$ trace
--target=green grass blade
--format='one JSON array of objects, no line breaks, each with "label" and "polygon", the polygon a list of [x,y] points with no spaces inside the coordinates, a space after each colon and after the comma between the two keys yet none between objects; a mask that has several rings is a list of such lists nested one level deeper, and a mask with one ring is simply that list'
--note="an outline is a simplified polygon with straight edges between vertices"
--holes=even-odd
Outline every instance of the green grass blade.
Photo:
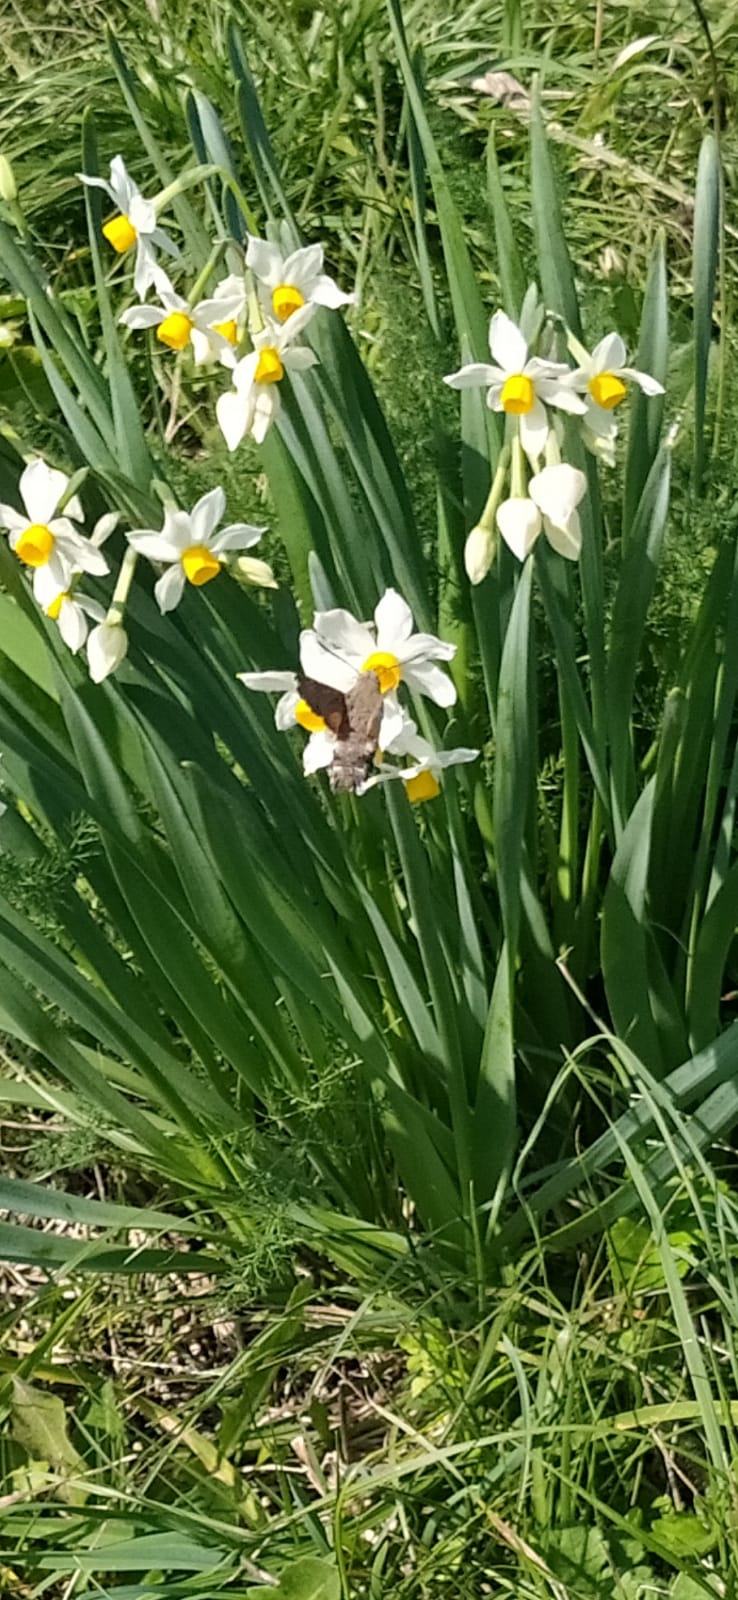
[{"label": "green grass blade", "polygon": [[703,140],[699,157],[696,185],[693,230],[694,349],[695,381],[694,488],[699,493],[704,467],[705,447],[704,432],[709,360],[712,343],[712,318],[720,245],[720,223],[722,174],[719,148],[714,134],[708,133]]}]

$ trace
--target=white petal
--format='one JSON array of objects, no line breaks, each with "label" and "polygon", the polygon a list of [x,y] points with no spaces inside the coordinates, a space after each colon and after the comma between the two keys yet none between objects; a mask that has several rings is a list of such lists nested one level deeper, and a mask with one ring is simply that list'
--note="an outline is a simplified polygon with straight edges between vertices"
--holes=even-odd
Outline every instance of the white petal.
[{"label": "white petal", "polygon": [[86,540],[79,537],[67,538],[57,536],[56,551],[72,567],[77,566],[81,571],[98,576],[105,576],[110,570],[109,564],[105,555],[94,547]]},{"label": "white petal", "polygon": [[229,451],[234,452],[245,435],[251,412],[250,396],[244,396],[234,389],[221,394],[216,404],[216,414],[218,423]]},{"label": "white petal", "polygon": [[109,188],[112,195],[122,212],[127,214],[129,207],[135,196],[139,194],[138,187],[130,177],[125,166],[122,156],[118,154],[111,160]]},{"label": "white petal", "polygon": [[290,253],[285,259],[282,265],[283,283],[299,288],[304,293],[311,288],[322,272],[324,259],[324,246],[318,242],[306,247],[302,247]]},{"label": "white petal", "polygon": [[282,271],[283,259],[281,253],[277,247],[265,240],[249,237],[246,255],[246,264],[249,269],[254,272],[255,276],[272,288],[276,287],[282,280]]},{"label": "white petal", "polygon": [[329,767],[332,763],[336,742],[335,736],[327,730],[321,730],[311,734],[303,752],[303,768],[305,775],[309,776],[322,769]]},{"label": "white petal", "polygon": [[49,563],[45,564],[34,571],[33,586],[34,597],[40,607],[46,611],[66,588],[66,584],[59,584],[50,570]]},{"label": "white petal", "polygon": [[549,430],[549,423],[545,407],[540,400],[536,399],[530,411],[526,414],[520,415],[519,419],[520,431],[520,439],[524,450],[530,461],[534,463],[544,450]]},{"label": "white petal", "polygon": [[544,530],[547,538],[552,547],[562,556],[570,560],[577,560],[581,550],[581,527],[578,512],[573,509],[565,523],[555,524],[549,517],[544,517]]},{"label": "white petal", "polygon": [[214,531],[225,513],[226,497],[222,487],[218,486],[209,491],[197,501],[190,515],[190,525],[192,537],[191,543],[209,545]]},{"label": "white petal", "polygon": [[19,491],[25,505],[31,523],[47,524],[53,518],[56,506],[69,485],[69,478],[63,473],[50,467],[40,458],[34,460],[26,466],[19,480]]},{"label": "white petal", "polygon": [[333,279],[325,275],[320,275],[311,291],[311,298],[314,303],[329,309],[337,309],[344,305],[355,303],[355,296],[342,291]]},{"label": "white petal", "polygon": [[88,627],[86,618],[82,610],[74,600],[62,600],[58,620],[59,631],[63,641],[72,652],[76,654],[83,645],[87,636]]},{"label": "white petal", "polygon": [[384,593],[375,609],[374,620],[377,632],[376,649],[399,654],[399,646],[410,638],[414,625],[412,612],[403,597],[395,589],[391,588]]},{"label": "white petal", "polygon": [[635,369],[627,367],[621,367],[619,377],[627,378],[636,383],[647,396],[654,397],[665,393],[664,387],[650,375]]},{"label": "white petal", "polygon": [[614,410],[608,410],[598,405],[591,399],[588,403],[583,426],[595,435],[607,440],[614,440],[618,431],[618,424],[616,415]]},{"label": "white petal", "polygon": [[315,352],[305,346],[283,350],[281,358],[286,370],[300,371],[307,370],[317,364],[319,359]]},{"label": "white petal", "polygon": [[449,661],[453,659],[456,653],[456,645],[450,642],[441,640],[435,636],[429,634],[419,633],[413,635],[397,652],[401,660],[405,664],[426,660],[440,660]]},{"label": "white petal", "polygon": [[406,717],[395,692],[390,691],[383,697],[382,712],[378,743],[380,749],[385,750],[398,739],[406,725]]},{"label": "white petal", "polygon": [[138,234],[148,235],[152,234],[156,226],[156,208],[153,201],[147,199],[139,193],[131,197],[126,213],[130,222]]},{"label": "white petal", "polygon": [[[6,504],[0,503],[0,526],[8,531],[17,535],[26,529],[29,524],[29,517],[18,512],[12,507]],[[11,539],[11,549],[13,544]]]},{"label": "white petal", "polygon": [[162,538],[166,541],[176,550],[180,552],[196,542],[193,535],[190,513],[176,509],[166,509],[162,531]]},{"label": "white petal", "polygon": [[277,704],[274,718],[276,727],[280,732],[296,725],[296,709],[300,699],[298,689],[292,689],[283,694]]},{"label": "white petal", "polygon": [[443,769],[456,765],[470,762],[478,758],[480,754],[479,750],[466,747],[458,747],[458,748],[446,751],[435,751],[430,765]]},{"label": "white petal", "polygon": [[322,644],[313,630],[304,630],[300,637],[300,661],[304,675],[322,684],[346,694],[355,685],[358,674],[357,668],[349,663],[346,659],[327,648]]},{"label": "white petal", "polygon": [[56,587],[57,594],[67,589],[75,568],[75,562],[62,552],[57,544],[51,553],[46,564],[34,570],[33,581],[34,596],[38,599],[38,594],[43,591],[43,581],[42,574],[46,573]]},{"label": "white petal", "polygon": [[106,192],[113,203],[117,204],[116,198],[109,182],[101,178],[80,173],[75,173],[76,178],[87,186],[101,189]]},{"label": "white petal", "polygon": [[93,682],[100,683],[119,666],[127,653],[128,645],[128,638],[123,626],[104,622],[90,632],[87,641],[87,656],[90,675]]},{"label": "white petal", "polygon": [[589,373],[590,377],[603,372],[617,372],[622,368],[626,360],[626,347],[621,337],[616,332],[612,332],[599,341],[592,351]]},{"label": "white petal", "polygon": [[152,328],[164,321],[167,313],[162,307],[139,305],[134,306],[123,312],[118,320],[121,325],[135,330]]},{"label": "white petal", "polygon": [[258,558],[239,556],[235,563],[235,571],[237,575],[253,586],[264,587],[275,589],[279,587],[274,576],[273,570],[268,563]]},{"label": "white petal", "polygon": [[215,554],[230,550],[238,550],[250,548],[257,543],[267,530],[265,527],[258,527],[251,525],[238,523],[228,526],[213,537],[210,542],[210,547]]},{"label": "white petal", "polygon": [[333,608],[327,611],[316,613],[314,619],[314,631],[324,647],[360,668],[366,659],[377,647],[373,632],[368,625],[360,622],[347,610],[340,608]]},{"label": "white petal", "polygon": [[98,519],[94,527],[92,537],[95,544],[99,547],[108,539],[115,530],[120,520],[120,512],[105,513]]},{"label": "white petal", "polygon": [[525,561],[541,531],[541,515],[533,501],[522,497],[514,497],[505,501],[498,507],[496,515],[497,525],[503,538],[519,561]]},{"label": "white petal", "polygon": [[538,381],[537,390],[542,400],[570,414],[584,415],[587,409],[587,403],[576,390],[570,381],[563,382],[543,379]]},{"label": "white petal", "polygon": [[558,525],[564,525],[582,499],[587,487],[586,474],[566,463],[546,466],[541,472],[531,478],[528,487],[529,496],[542,513]]},{"label": "white petal", "polygon": [[167,568],[154,585],[154,595],[160,610],[164,614],[176,608],[182,597],[185,588],[186,578],[181,562],[177,561]]},{"label": "white petal", "polygon": [[165,538],[162,532],[157,533],[150,530],[132,530],[126,534],[127,541],[136,552],[151,561],[168,563],[177,560],[181,552],[177,544]]},{"label": "white petal", "polygon": [[296,691],[297,677],[295,673],[284,671],[274,671],[272,672],[245,672],[236,674],[240,681],[249,689],[261,692],[275,692]]},{"label": "white petal", "polygon": [[448,707],[456,703],[457,695],[456,689],[451,678],[432,662],[427,660],[421,660],[403,667],[403,678],[410,690],[428,697],[441,707]]},{"label": "white petal", "polygon": [[[308,302],[290,316],[284,324],[279,328],[276,342],[281,352],[296,340],[312,320],[316,311],[316,306]],[[275,342],[272,330],[266,330],[266,336],[263,334],[254,341],[256,345],[260,339],[262,345]]]},{"label": "white petal", "polygon": [[484,363],[472,363],[463,367],[456,372],[444,377],[443,381],[450,387],[457,389],[488,386],[500,381],[504,376],[498,368]]},{"label": "white petal", "polygon": [[189,336],[193,351],[195,366],[202,366],[214,361],[218,352],[219,343],[218,336],[193,326]]},{"label": "white petal", "polygon": [[525,340],[519,328],[503,311],[499,310],[492,317],[489,330],[489,346],[494,362],[506,373],[514,373],[521,372],[527,360],[527,348]]},{"label": "white petal", "polygon": [[87,617],[93,620],[97,623],[103,622],[106,615],[104,608],[95,601],[85,595],[80,593],[76,593],[74,599],[77,606]]},{"label": "white petal", "polygon": [[276,384],[260,385],[255,387],[250,430],[253,438],[258,445],[262,443],[281,406],[281,401]]}]

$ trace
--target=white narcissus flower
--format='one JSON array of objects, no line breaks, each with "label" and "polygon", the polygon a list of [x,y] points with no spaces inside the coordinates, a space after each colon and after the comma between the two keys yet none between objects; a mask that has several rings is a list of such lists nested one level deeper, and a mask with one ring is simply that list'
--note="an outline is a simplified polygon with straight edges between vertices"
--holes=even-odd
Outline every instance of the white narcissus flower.
[{"label": "white narcissus flower", "polygon": [[8,530],[10,547],[21,561],[34,570],[34,593],[38,599],[39,582],[42,588],[47,579],[40,580],[39,575],[47,571],[58,592],[66,589],[74,571],[82,571],[95,575],[105,575],[110,569],[103,553],[74,528],[72,519],[79,522],[84,516],[78,496],[71,497],[62,516],[55,515],[58,504],[68,489],[70,480],[63,472],[50,468],[40,457],[26,466],[19,480],[19,492],[25,508],[25,516],[6,504],[0,504],[0,526]]},{"label": "white narcissus flower", "polygon": [[104,620],[90,632],[87,641],[87,657],[90,676],[93,682],[99,683],[115,671],[127,654],[128,646],[128,636],[121,623]]},{"label": "white narcissus flower", "polygon": [[410,756],[414,758],[411,765],[390,767],[383,763],[381,770],[366,781],[358,792],[362,794],[372,787],[397,778],[404,782],[408,798],[413,804],[436,798],[440,792],[440,780],[445,769],[477,759],[480,753],[477,749],[463,747],[442,751],[436,749],[418,733],[416,723],[408,719],[387,750],[387,755]]},{"label": "white narcissus flower", "polygon": [[261,301],[269,316],[282,324],[308,304],[335,309],[354,302],[354,296],[341,291],[333,279],[324,273],[324,248],[320,243],[293,250],[286,254],[276,245],[250,236],[246,256],[246,265],[253,272],[259,283]]},{"label": "white narcissus flower", "polygon": [[242,281],[235,277],[223,281],[211,299],[192,306],[176,290],[162,271],[157,269],[154,281],[161,305],[140,304],[129,308],[118,318],[121,325],[136,330],[154,328],[158,341],[174,351],[183,351],[191,342],[196,366],[217,359],[227,366],[235,362],[234,349],[239,337],[239,319],[243,316],[244,296]]},{"label": "white narcissus flower", "polygon": [[34,586],[35,599],[48,618],[57,622],[61,638],[74,655],[84,646],[88,633],[89,619],[97,623],[104,621],[105,611],[98,603],[84,595],[75,592],[71,586],[77,573],[70,580],[70,586],[60,590],[47,565],[38,570]]},{"label": "white narcissus flower", "polygon": [[627,381],[634,382],[649,398],[661,395],[665,392],[662,384],[648,374],[626,365],[627,355],[625,344],[619,334],[612,332],[599,341],[590,354],[573,336],[569,335],[569,347],[578,363],[577,369],[571,374],[572,385],[585,396],[587,408],[587,424],[591,426],[591,412],[609,413],[621,403],[627,392]]},{"label": "white narcissus flower", "polygon": [[280,732],[298,726],[310,734],[303,752],[303,768],[305,775],[309,776],[331,764],[337,737],[327,726],[323,718],[313,710],[299,692],[297,674],[287,671],[238,673],[239,680],[252,691],[272,693],[279,692],[280,698],[275,709],[275,724]]},{"label": "white narcissus flower", "polygon": [[145,199],[127,171],[122,158],[119,154],[111,160],[109,181],[79,173],[78,177],[85,185],[102,189],[117,208],[117,214],[102,227],[103,234],[117,254],[124,254],[135,245],[136,251],[134,282],[136,293],[143,297],[156,280],[157,268],[157,250],[161,250],[175,260],[181,260],[179,249],[164,230],[157,226],[155,201]]},{"label": "white narcissus flower", "polygon": [[384,750],[401,731],[406,720],[395,691],[403,681],[411,692],[427,696],[440,706],[449,707],[456,702],[456,690],[452,681],[436,663],[453,659],[457,647],[430,634],[413,633],[413,612],[395,589],[387,589],[374,611],[374,625],[360,622],[346,610],[337,609],[316,613],[313,627],[300,635],[301,665],[306,676],[345,693],[353,687],[362,672],[376,672],[383,699],[383,712],[379,738],[379,747]]},{"label": "white narcissus flower", "polygon": [[551,405],[569,413],[584,414],[587,408],[585,402],[575,391],[571,384],[572,372],[566,365],[529,356],[527,342],[521,330],[501,309],[490,319],[489,344],[494,364],[472,363],[443,379],[451,388],[488,387],[487,402],[491,409],[518,417],[521,443],[531,463],[535,463],[544,450],[549,430],[546,406]]},{"label": "white narcissus flower", "polygon": [[218,422],[229,450],[234,451],[248,432],[257,443],[262,443],[280,408],[281,402],[278,387],[286,371],[303,371],[316,364],[318,358],[310,348],[292,345],[314,314],[314,306],[307,304],[295,311],[283,327],[269,326],[253,336],[253,350],[235,364],[232,373],[233,388],[219,397],[216,408]]},{"label": "white narcissus flower", "polygon": [[203,586],[218,575],[231,552],[251,548],[267,529],[241,523],[229,525],[218,533],[216,529],[225,512],[225,494],[221,488],[216,488],[203,495],[190,512],[177,509],[166,511],[162,530],[140,529],[127,532],[128,542],[138,554],[166,568],[155,584],[154,593],[161,612],[171,611],[180,603],[187,581],[197,587]]},{"label": "white narcissus flower", "polygon": [[584,473],[566,463],[550,464],[529,480],[528,493],[542,515],[544,532],[550,544],[562,556],[571,560],[578,559],[581,549],[581,527],[577,508],[586,491],[587,481]]}]

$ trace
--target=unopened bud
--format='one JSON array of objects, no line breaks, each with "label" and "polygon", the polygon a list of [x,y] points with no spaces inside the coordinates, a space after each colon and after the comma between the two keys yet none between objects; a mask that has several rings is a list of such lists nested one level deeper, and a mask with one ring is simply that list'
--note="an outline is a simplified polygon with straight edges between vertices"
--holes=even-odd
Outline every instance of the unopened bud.
[{"label": "unopened bud", "polygon": [[478,585],[487,575],[493,562],[495,551],[495,538],[490,530],[481,525],[476,525],[467,536],[464,553],[464,561],[467,574],[472,585]]},{"label": "unopened bud", "polygon": [[17,186],[11,164],[6,157],[0,154],[0,200],[6,203],[13,203],[17,198]]},{"label": "unopened bud", "polygon": [[90,632],[87,642],[87,654],[90,676],[93,682],[99,683],[116,670],[126,656],[128,648],[128,636],[122,625],[105,621],[101,623]]},{"label": "unopened bud", "polygon": [[278,586],[271,567],[265,562],[256,558],[242,556],[234,563],[235,569],[239,576],[248,583],[257,586],[277,589]]}]

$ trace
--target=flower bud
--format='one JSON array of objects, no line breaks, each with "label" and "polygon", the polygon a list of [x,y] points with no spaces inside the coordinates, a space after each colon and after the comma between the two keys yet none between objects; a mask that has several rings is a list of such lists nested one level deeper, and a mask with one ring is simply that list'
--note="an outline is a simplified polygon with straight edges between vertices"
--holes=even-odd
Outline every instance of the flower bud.
[{"label": "flower bud", "polygon": [[465,544],[464,559],[466,571],[472,585],[476,585],[483,581],[489,571],[493,561],[495,552],[495,540],[491,531],[480,524],[470,531]]},{"label": "flower bud", "polygon": [[8,159],[0,153],[0,200],[9,204],[15,202],[17,198],[17,187],[12,167]]},{"label": "flower bud", "polygon": [[128,636],[122,625],[105,621],[96,626],[89,634],[87,642],[87,654],[90,676],[93,682],[99,683],[116,670],[126,656],[128,648]]},{"label": "flower bud", "polygon": [[271,567],[265,562],[257,558],[242,556],[234,562],[235,572],[248,583],[257,586],[277,589],[278,586]]},{"label": "flower bud", "polygon": [[519,561],[524,561],[532,549],[540,533],[542,525],[541,513],[533,501],[525,496],[514,496],[501,503],[496,514],[498,528],[507,544]]}]

